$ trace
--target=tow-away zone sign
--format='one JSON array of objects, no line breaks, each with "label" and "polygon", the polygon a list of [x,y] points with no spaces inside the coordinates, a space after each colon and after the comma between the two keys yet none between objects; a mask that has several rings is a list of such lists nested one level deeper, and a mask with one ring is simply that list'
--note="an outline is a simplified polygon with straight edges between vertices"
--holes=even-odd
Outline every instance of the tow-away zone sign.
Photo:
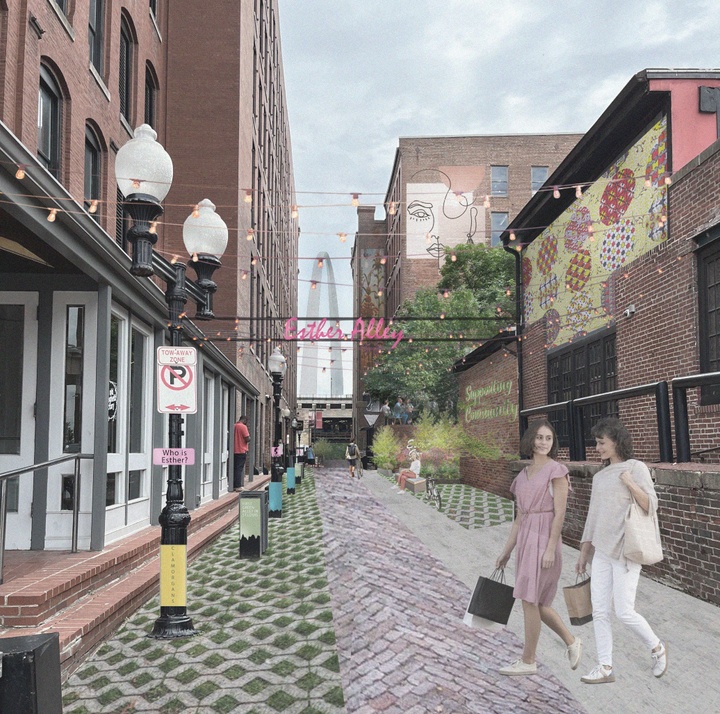
[{"label": "tow-away zone sign", "polygon": [[161,413],[197,413],[196,369],[197,356],[196,349],[189,347],[158,347],[157,352],[157,411]]}]

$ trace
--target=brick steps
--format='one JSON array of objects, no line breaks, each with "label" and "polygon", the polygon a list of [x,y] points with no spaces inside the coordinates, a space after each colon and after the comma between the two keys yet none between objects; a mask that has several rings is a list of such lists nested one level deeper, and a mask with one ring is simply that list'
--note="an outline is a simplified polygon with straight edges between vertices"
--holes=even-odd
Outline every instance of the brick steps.
[{"label": "brick steps", "polygon": [[[122,621],[159,591],[159,555],[160,527],[154,526],[107,547],[103,552],[59,553],[57,560],[38,569],[31,574],[16,578],[0,586],[0,636],[20,636],[57,631],[60,636],[60,657],[64,676],[68,675],[88,652],[119,626]],[[238,520],[238,493],[229,493],[193,512],[188,532],[188,563]],[[245,490],[262,489],[269,477],[256,478]]]}]

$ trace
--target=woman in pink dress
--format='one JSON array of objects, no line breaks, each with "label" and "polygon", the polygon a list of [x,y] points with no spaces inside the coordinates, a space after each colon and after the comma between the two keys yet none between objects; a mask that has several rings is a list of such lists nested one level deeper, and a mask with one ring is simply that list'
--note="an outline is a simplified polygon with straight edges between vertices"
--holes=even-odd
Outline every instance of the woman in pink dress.
[{"label": "woman in pink dress", "polygon": [[572,670],[577,669],[582,653],[582,642],[569,631],[556,611],[551,607],[562,570],[561,553],[561,534],[570,487],[567,468],[554,460],[558,451],[557,437],[554,429],[545,419],[531,423],[521,440],[520,449],[522,456],[532,456],[532,462],[520,472],[511,485],[510,491],[516,496],[517,515],[506,544],[496,563],[496,568],[504,568],[516,546],[516,582],[513,595],[523,603],[525,642],[522,657],[498,671],[504,675],[528,675],[536,673],[536,652],[542,622],[562,639],[567,648],[567,654]]}]

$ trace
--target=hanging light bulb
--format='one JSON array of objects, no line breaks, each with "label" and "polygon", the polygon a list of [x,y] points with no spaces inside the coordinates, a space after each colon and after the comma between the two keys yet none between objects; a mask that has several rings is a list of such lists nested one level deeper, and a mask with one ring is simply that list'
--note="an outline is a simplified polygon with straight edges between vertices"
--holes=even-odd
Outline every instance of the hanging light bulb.
[{"label": "hanging light bulb", "polygon": [[298,218],[298,206],[294,204],[291,208],[291,218],[296,219]]},{"label": "hanging light bulb", "polygon": [[25,165],[23,164],[18,164],[18,167],[15,176],[15,178],[19,180],[23,180],[25,178],[26,174],[25,169]]},{"label": "hanging light bulb", "polygon": [[486,195],[483,203],[483,207],[488,210],[491,206],[490,200],[490,196],[488,195]]},{"label": "hanging light bulb", "polygon": [[560,197],[560,192],[558,187],[556,185],[553,190],[553,196],[555,199],[559,199]]},{"label": "hanging light bulb", "polygon": [[246,240],[251,241],[253,240],[254,232],[255,232],[253,228],[247,228]]},{"label": "hanging light bulb", "polygon": [[644,184],[646,188],[650,188],[651,186],[651,179],[648,177],[646,177],[644,183]]},{"label": "hanging light bulb", "polygon": [[577,185],[575,189],[575,197],[578,198],[582,198],[583,195],[581,186],[579,185]]},{"label": "hanging light bulb", "polygon": [[315,290],[317,287],[317,282],[315,281],[311,281],[311,289]]},{"label": "hanging light bulb", "polygon": [[440,319],[445,319],[445,314],[444,312],[440,314]]},{"label": "hanging light bulb", "polygon": [[152,221],[150,225],[149,232],[149,233],[153,234],[153,235],[157,233],[157,221]]},{"label": "hanging light bulb", "polygon": [[55,222],[57,214],[57,209],[51,209],[47,217],[47,221],[50,222]]},{"label": "hanging light bulb", "polygon": [[449,298],[449,293],[446,289],[443,293],[443,298]]},{"label": "hanging light bulb", "polygon": [[453,252],[450,257],[450,258],[452,262],[456,262],[457,261],[457,257],[455,253]]},{"label": "hanging light bulb", "polygon": [[383,265],[385,265],[387,261],[387,260],[386,256],[382,256],[380,260],[380,264]]},{"label": "hanging light bulb", "polygon": [[93,199],[90,204],[88,211],[89,213],[93,214],[97,212],[98,204],[99,203],[97,199]]},{"label": "hanging light bulb", "polygon": [[379,297],[383,295],[383,291],[382,288],[378,290],[377,294]]},{"label": "hanging light bulb", "polygon": [[352,199],[351,204],[354,208],[359,206],[359,193],[353,193],[352,195]]},{"label": "hanging light bulb", "polygon": [[257,257],[253,257],[251,261],[251,265],[253,265],[253,266],[257,264]]},{"label": "hanging light bulb", "polygon": [[515,241],[516,239],[516,235],[512,230],[509,237],[510,241]]},{"label": "hanging light bulb", "polygon": [[196,204],[192,212],[192,218],[198,218],[200,214],[199,209],[199,205]]},{"label": "hanging light bulb", "polygon": [[324,260],[322,258],[317,260],[317,265],[319,268],[323,268],[324,264]]},{"label": "hanging light bulb", "polygon": [[389,205],[388,210],[389,215],[395,215],[397,211],[396,203],[395,201],[391,201]]},{"label": "hanging light bulb", "polygon": [[247,203],[251,203],[252,201],[252,192],[249,188],[245,190],[244,202]]},{"label": "hanging light bulb", "polygon": [[664,183],[667,185],[671,185],[672,181],[671,177],[670,176],[666,176],[664,180]]}]

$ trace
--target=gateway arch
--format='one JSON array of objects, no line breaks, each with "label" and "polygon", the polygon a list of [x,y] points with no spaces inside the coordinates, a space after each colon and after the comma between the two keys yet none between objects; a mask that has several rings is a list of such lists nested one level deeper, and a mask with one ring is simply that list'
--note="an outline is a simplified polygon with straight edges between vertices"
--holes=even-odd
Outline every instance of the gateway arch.
[{"label": "gateway arch", "polygon": [[[324,359],[326,354],[330,355],[330,397],[344,396],[344,389],[341,348],[339,342],[325,343],[316,343],[305,342],[303,348],[304,362],[300,370],[300,394],[307,396],[317,395],[318,386],[318,372],[322,368],[320,359]],[[320,252],[315,259],[311,280],[316,284],[316,289],[310,290],[305,314],[308,320],[323,317],[340,317],[333,265],[327,252]],[[324,288],[327,288],[328,300],[328,311],[327,315],[321,315],[320,308]],[[326,270],[327,280],[321,283],[322,269]],[[324,345],[330,345],[330,353]],[[324,356],[320,356],[319,345]]]}]

